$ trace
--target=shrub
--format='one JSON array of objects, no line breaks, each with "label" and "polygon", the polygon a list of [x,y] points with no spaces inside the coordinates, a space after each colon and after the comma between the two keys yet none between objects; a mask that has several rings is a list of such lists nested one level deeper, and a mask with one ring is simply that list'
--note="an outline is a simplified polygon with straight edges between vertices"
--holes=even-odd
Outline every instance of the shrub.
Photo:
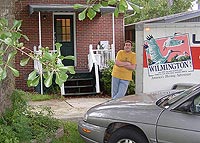
[{"label": "shrub", "polygon": [[34,140],[38,142],[45,142],[45,140],[49,137],[61,126],[61,122],[51,117],[52,113],[52,111],[48,108],[43,108],[37,109],[37,112],[33,112],[32,109],[34,108],[30,108],[27,104],[26,98],[24,98],[26,93],[26,92],[19,91],[15,90],[11,96],[12,106],[10,109],[7,109],[3,116],[0,119],[0,142],[18,143],[19,142],[30,142]]},{"label": "shrub", "polygon": [[102,89],[105,94],[111,95],[111,87],[112,77],[111,73],[112,75],[112,70],[114,65],[114,61],[108,61],[108,67],[103,69],[102,72],[101,78],[100,81],[102,82],[102,86],[103,88]]}]

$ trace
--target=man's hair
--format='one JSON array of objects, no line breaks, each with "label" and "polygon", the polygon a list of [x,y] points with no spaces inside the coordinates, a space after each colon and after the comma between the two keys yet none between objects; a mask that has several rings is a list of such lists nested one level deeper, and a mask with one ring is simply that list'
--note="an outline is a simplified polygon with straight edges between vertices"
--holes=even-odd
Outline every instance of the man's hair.
[{"label": "man's hair", "polygon": [[131,45],[132,47],[133,45],[133,44],[131,40],[126,40],[125,43],[130,43]]}]

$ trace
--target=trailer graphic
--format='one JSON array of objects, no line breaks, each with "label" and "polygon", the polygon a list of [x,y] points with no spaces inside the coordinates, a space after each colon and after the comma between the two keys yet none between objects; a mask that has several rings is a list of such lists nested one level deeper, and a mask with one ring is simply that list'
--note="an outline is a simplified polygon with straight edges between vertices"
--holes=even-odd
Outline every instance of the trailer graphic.
[{"label": "trailer graphic", "polygon": [[185,72],[183,73],[193,72],[193,65],[192,63],[191,52],[188,38],[188,34],[178,34],[177,36],[175,33],[172,37],[171,35],[167,37],[154,39],[153,35],[149,35],[147,36],[143,46],[146,52],[147,61],[148,67],[148,75],[152,77],[153,76],[155,76],[170,77],[165,75],[168,75],[172,76],[175,74],[179,74]]}]

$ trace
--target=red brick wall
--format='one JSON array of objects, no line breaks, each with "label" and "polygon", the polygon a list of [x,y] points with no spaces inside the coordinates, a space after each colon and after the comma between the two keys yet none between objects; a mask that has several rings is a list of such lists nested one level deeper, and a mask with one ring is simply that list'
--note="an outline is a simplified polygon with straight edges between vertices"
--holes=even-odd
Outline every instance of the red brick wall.
[{"label": "red brick wall", "polygon": [[[88,19],[81,21],[78,20],[78,13],[76,13],[76,50],[76,54],[77,64],[76,69],[88,69],[88,64],[87,57],[89,50],[89,44],[93,44],[95,48],[99,41],[107,40],[112,44],[113,35],[112,30],[112,14],[97,15],[92,21]],[[36,12],[30,15],[29,14],[28,4],[36,4],[43,3],[41,4],[49,3],[55,4],[57,3],[62,4],[85,3],[85,0],[21,0],[16,3],[16,18],[22,20],[23,20],[22,27],[22,33],[29,37],[30,41],[22,41],[25,43],[25,47],[29,48],[29,49],[33,50],[33,46],[39,46],[38,23],[38,13]],[[52,48],[53,42],[53,14],[50,12],[41,12],[41,17],[46,14],[46,19],[42,19],[42,47],[48,47]],[[33,63],[31,60],[28,66],[22,67],[19,66],[19,61],[24,55],[19,54],[16,58],[16,66],[20,73],[20,77],[16,79],[16,88],[27,90],[31,90],[34,88],[27,88],[26,79],[27,81],[28,74],[32,71],[33,67]],[[123,26],[123,17],[122,15],[115,19],[115,38],[116,52],[123,48],[124,34],[123,36],[124,31]]]}]

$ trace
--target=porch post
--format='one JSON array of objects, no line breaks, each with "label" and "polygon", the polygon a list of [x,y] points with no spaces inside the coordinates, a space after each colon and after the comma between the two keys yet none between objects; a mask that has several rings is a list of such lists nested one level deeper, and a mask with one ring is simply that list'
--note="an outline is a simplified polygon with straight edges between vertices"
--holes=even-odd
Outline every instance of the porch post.
[{"label": "porch post", "polygon": [[41,12],[39,10],[39,48],[41,48]]},{"label": "porch post", "polygon": [[113,45],[115,48],[115,22],[114,13],[112,13],[112,21],[113,33]]},{"label": "porch post", "polygon": [[[38,48],[40,48],[37,50],[40,50],[41,46],[41,13],[39,10],[39,44]],[[40,77],[40,82],[41,80],[40,84],[41,82],[40,88],[41,86],[41,94],[43,94],[43,82],[42,73],[43,71],[42,66],[41,64]]]},{"label": "porch post", "polygon": [[111,44],[112,56],[112,60],[116,61],[115,60],[115,17],[113,12],[112,15],[112,20],[113,34],[113,44]]}]

